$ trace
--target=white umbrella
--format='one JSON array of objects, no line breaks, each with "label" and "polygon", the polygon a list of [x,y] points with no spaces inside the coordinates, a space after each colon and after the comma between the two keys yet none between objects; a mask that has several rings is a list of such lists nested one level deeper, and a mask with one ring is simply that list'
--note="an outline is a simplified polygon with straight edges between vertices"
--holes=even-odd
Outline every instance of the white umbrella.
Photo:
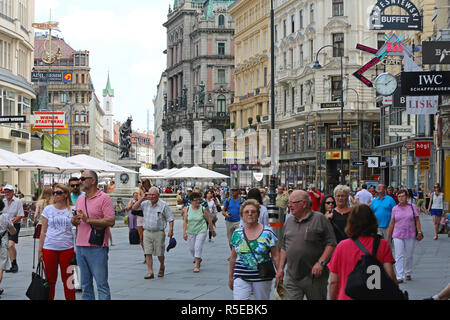
[{"label": "white umbrella", "polygon": [[42,150],[36,150],[21,155],[21,157],[34,162],[40,165],[44,166],[47,164],[51,164],[56,169],[42,169],[46,172],[57,173],[72,173],[79,172],[85,169],[84,167],[72,162],[68,158]]},{"label": "white umbrella", "polygon": [[182,171],[176,173],[170,176],[170,179],[185,179],[189,178],[198,179],[224,179],[229,178],[228,176],[218,173],[214,171],[210,170],[198,166],[194,166],[191,168],[189,168]]},{"label": "white umbrella", "polygon": [[164,174],[164,179],[170,179],[175,175],[180,173],[188,169],[189,168],[174,168],[169,170],[165,173]]},{"label": "white umbrella", "polygon": [[5,170],[28,170],[30,171],[42,169],[43,170],[52,169],[56,169],[48,163],[46,164],[39,164],[33,161],[26,159],[21,155],[2,149],[0,149],[0,169]]},{"label": "white umbrella", "polygon": [[164,177],[158,172],[157,172],[145,167],[141,167],[139,170],[139,174],[140,178],[149,178],[156,179]]},{"label": "white umbrella", "polygon": [[78,165],[83,166],[87,170],[91,170],[101,172],[126,173],[136,173],[138,172],[114,164],[103,160],[99,159],[86,155],[81,154],[79,155],[73,156],[67,159]]}]

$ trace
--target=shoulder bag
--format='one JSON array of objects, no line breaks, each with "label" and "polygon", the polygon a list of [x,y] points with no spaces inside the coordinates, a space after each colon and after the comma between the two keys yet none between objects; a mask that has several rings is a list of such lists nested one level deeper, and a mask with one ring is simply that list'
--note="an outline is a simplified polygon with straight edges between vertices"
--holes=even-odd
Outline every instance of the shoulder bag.
[{"label": "shoulder bag", "polygon": [[419,240],[418,237],[417,223],[415,217],[414,208],[413,210],[413,206],[411,203],[411,207],[413,214],[413,219],[415,227],[416,235],[416,240],[420,241],[422,240],[424,235],[423,236],[423,231],[422,234],[422,239]]},{"label": "shoulder bag", "polygon": [[[106,229],[107,228],[99,229],[98,229],[91,225],[91,231],[88,243],[99,246],[103,246]],[[87,198],[85,198],[85,204],[86,214],[88,218],[89,218],[87,206]]]},{"label": "shoulder bag", "polygon": [[259,263],[257,258],[253,251],[247,238],[245,232],[244,228],[243,231],[244,238],[251,252],[257,263],[258,267],[259,276],[264,279],[272,279],[274,278],[276,274],[274,266],[272,260],[267,262]]},{"label": "shoulder bag", "polygon": [[31,300],[49,300],[49,284],[45,277],[45,269],[43,261],[39,261],[36,271],[32,273],[32,280],[26,292],[26,296]]}]

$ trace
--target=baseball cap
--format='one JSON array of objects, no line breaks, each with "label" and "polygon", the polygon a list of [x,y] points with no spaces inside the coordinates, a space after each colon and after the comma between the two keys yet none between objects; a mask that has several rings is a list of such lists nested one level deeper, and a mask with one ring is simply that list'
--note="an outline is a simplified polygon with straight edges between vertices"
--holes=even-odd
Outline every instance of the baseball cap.
[{"label": "baseball cap", "polygon": [[192,188],[188,188],[185,190],[189,191],[193,191],[193,189]]},{"label": "baseball cap", "polygon": [[8,185],[6,185],[2,188],[5,190],[9,190],[14,191],[14,187],[10,185],[6,184]]},{"label": "baseball cap", "polygon": [[169,241],[169,243],[166,250],[167,250],[168,253],[169,251],[169,250],[175,247],[177,243],[175,238],[171,237]]}]

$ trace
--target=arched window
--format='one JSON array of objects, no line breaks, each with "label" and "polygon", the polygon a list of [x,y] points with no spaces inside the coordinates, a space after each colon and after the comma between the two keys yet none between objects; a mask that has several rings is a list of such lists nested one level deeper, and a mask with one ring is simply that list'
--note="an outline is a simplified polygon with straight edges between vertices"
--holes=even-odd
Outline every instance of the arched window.
[{"label": "arched window", "polygon": [[225,25],[225,19],[223,15],[219,15],[218,19],[218,23],[219,27],[224,27]]},{"label": "arched window", "polygon": [[217,99],[217,112],[226,112],[226,97],[222,95],[220,95]]},{"label": "arched window", "polygon": [[74,143],[75,145],[79,145],[80,143],[79,139],[80,140],[79,132],[75,132],[75,136]]},{"label": "arched window", "polygon": [[85,143],[85,134],[83,131],[81,134],[81,142],[83,146]]},{"label": "arched window", "polygon": [[87,130],[86,135],[86,143],[88,146],[89,142],[89,133]]}]

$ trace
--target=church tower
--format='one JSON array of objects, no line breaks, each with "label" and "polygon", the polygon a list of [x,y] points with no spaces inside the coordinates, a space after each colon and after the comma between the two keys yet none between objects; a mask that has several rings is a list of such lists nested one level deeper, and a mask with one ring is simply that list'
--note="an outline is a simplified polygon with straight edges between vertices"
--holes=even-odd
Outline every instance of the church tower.
[{"label": "church tower", "polygon": [[113,106],[114,90],[111,86],[109,72],[108,73],[108,77],[106,87],[103,91],[103,109],[105,113],[104,120],[104,129],[106,132],[106,138],[111,141],[114,141],[114,134],[113,111]]}]

